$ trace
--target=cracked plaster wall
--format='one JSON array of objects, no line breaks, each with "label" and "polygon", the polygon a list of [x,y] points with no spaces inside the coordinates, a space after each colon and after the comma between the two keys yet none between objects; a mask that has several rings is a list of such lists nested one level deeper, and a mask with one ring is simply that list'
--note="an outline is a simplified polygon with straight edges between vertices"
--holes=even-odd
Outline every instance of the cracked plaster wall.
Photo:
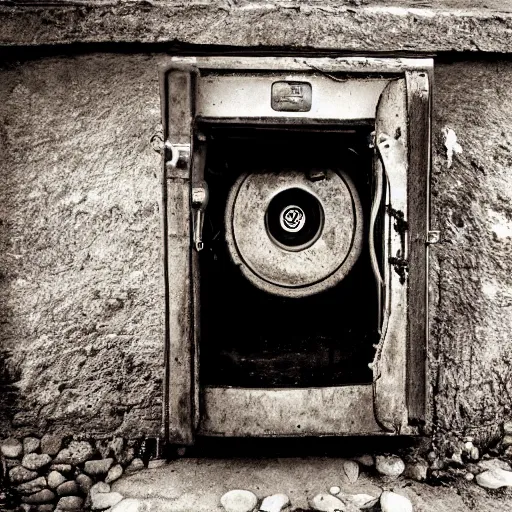
[{"label": "cracked plaster wall", "polygon": [[[43,58],[3,64],[0,73],[0,316],[0,436],[58,428],[66,433],[158,435],[161,424],[162,353],[164,308],[161,263],[159,156],[149,142],[160,121],[156,66],[160,56],[106,54]],[[512,333],[512,92],[507,85],[512,79],[512,62],[473,62],[435,63],[432,195],[433,228],[441,230],[441,243],[431,248],[431,343],[429,351],[434,428],[441,436],[450,431],[473,434],[486,443],[510,412]],[[445,138],[450,129],[460,148]]]},{"label": "cracked plaster wall", "polygon": [[12,428],[19,432],[40,432],[53,428],[68,432],[81,432],[99,436],[113,433],[129,436],[159,433],[161,418],[163,323],[164,302],[162,283],[160,212],[160,159],[148,143],[160,120],[156,59],[150,56],[90,55],[3,63],[0,75],[0,438]]}]

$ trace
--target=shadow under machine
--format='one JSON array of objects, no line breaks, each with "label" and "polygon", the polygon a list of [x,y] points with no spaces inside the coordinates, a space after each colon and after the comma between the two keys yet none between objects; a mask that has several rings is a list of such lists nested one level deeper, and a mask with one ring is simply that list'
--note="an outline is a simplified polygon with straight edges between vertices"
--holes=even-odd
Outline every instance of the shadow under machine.
[{"label": "shadow under machine", "polygon": [[166,435],[172,444],[191,445],[196,435],[234,437],[417,434],[428,424],[426,398],[428,205],[430,157],[430,93],[433,62],[429,59],[230,57],[174,57],[161,71],[162,112],[164,128],[164,241],[167,296],[165,414]]}]

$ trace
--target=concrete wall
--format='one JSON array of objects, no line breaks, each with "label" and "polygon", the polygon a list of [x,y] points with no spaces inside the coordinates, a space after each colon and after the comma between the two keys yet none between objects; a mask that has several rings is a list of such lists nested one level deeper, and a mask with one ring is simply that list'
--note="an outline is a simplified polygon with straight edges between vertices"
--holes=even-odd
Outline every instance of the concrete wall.
[{"label": "concrete wall", "polygon": [[[55,429],[70,433],[102,435],[158,435],[161,423],[163,343],[163,292],[159,198],[160,158],[149,142],[160,121],[156,67],[163,55],[93,54],[4,62],[0,74],[0,256],[0,436]],[[512,62],[483,61],[435,62],[432,199],[433,227],[442,230],[442,242],[431,249],[431,345],[429,351],[435,429],[442,437],[449,432],[472,433],[483,443],[493,436],[502,421],[510,415],[511,400],[512,306],[512,90]]]},{"label": "concrete wall", "polygon": [[19,432],[53,429],[99,435],[114,433],[129,436],[159,433],[162,415],[163,341],[164,296],[162,282],[160,209],[160,158],[149,143],[160,122],[156,58],[149,55],[85,55],[73,57],[4,62],[0,74],[0,429],[0,438],[12,428]]}]

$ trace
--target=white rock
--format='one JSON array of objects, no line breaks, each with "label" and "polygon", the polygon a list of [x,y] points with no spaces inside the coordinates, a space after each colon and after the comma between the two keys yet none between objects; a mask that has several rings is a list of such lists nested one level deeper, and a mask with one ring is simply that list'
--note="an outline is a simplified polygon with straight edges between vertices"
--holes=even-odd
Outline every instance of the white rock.
[{"label": "white rock", "polygon": [[343,512],[346,508],[344,503],[338,498],[326,493],[317,494],[313,499],[312,498],[309,502],[310,507],[314,510],[320,512]]},{"label": "white rock", "polygon": [[146,512],[148,509],[148,505],[140,500],[134,499],[124,499],[112,507],[110,512]]},{"label": "white rock", "polygon": [[371,467],[375,464],[374,460],[373,456],[372,456],[368,454],[367,454],[362,455],[357,457],[354,457],[353,460],[366,467]]},{"label": "white rock", "polygon": [[352,495],[348,494],[344,494],[340,496],[341,500],[347,503],[349,503],[361,510],[364,510],[372,508],[376,505],[380,498],[371,495],[365,494],[358,494]]},{"label": "white rock", "polygon": [[511,435],[512,433],[512,421],[509,421],[505,422],[503,428],[505,436],[506,435]]},{"label": "white rock", "polygon": [[51,471],[47,477],[48,485],[51,489],[55,489],[60,485],[66,481],[66,479],[62,474],[57,471]]},{"label": "white rock", "polygon": [[31,453],[24,456],[22,460],[22,465],[26,468],[30,470],[38,470],[50,464],[51,460],[50,456],[46,454],[39,454]]},{"label": "white rock", "polygon": [[509,471],[512,469],[510,465],[506,462],[499,459],[493,458],[495,459],[488,459],[480,461],[477,465],[483,470],[490,470],[499,469]]},{"label": "white rock", "polygon": [[342,489],[338,486],[332,486],[329,490],[329,492],[330,494],[335,496],[339,494],[340,494],[341,490]]},{"label": "white rock", "polygon": [[357,481],[359,474],[359,465],[356,461],[350,460],[345,460],[342,465],[343,471],[343,475],[344,479],[351,483],[355,483]]},{"label": "white rock", "polygon": [[107,484],[111,483],[115,481],[121,477],[123,473],[123,469],[121,465],[117,464],[109,469],[108,473],[105,479],[105,481]]},{"label": "white rock", "polygon": [[481,486],[485,488],[492,489],[496,489],[502,487],[508,486],[512,486],[512,472],[503,470],[504,469],[496,468],[494,469],[488,470],[481,473],[476,476],[476,482]]},{"label": "white rock", "polygon": [[392,455],[390,456],[376,456],[376,468],[379,473],[385,476],[397,478],[399,476],[403,473],[405,469],[405,465],[401,458],[397,456]]},{"label": "white rock", "polygon": [[412,504],[409,499],[403,496],[390,491],[384,491],[380,498],[380,503],[382,512],[412,512],[413,508]]},{"label": "white rock", "polygon": [[284,509],[290,505],[290,501],[287,495],[283,494],[277,494],[265,497],[259,509],[260,512],[280,512]]},{"label": "white rock", "polygon": [[226,512],[252,512],[256,506],[258,501],[256,495],[249,490],[230,490],[221,497],[220,502]]},{"label": "white rock", "polygon": [[10,458],[17,458],[22,454],[23,448],[22,444],[17,440],[13,438],[9,438],[3,442],[0,447],[0,451],[3,456]]},{"label": "white rock", "polygon": [[472,481],[475,477],[475,475],[473,473],[469,472],[465,474],[464,477],[467,481]]},{"label": "white rock", "polygon": [[27,454],[35,452],[39,447],[40,445],[40,440],[34,437],[28,437],[23,440],[23,446],[24,454]]},{"label": "white rock", "polygon": [[504,436],[501,443],[503,447],[507,447],[512,446],[512,435],[508,434]]},{"label": "white rock", "polygon": [[112,507],[118,504],[124,498],[121,494],[117,492],[111,492],[105,493],[99,492],[91,495],[91,510],[104,510],[108,508]]},{"label": "white rock", "polygon": [[90,489],[90,495],[92,496],[99,493],[109,493],[110,491],[110,485],[104,482],[97,482],[97,483],[93,485]]}]

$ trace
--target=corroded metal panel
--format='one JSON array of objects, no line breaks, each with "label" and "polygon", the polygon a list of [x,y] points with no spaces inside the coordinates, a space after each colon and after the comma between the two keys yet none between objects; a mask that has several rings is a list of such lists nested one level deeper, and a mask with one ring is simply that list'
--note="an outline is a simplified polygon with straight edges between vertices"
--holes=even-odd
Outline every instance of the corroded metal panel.
[{"label": "corroded metal panel", "polygon": [[269,437],[274,436],[341,435],[368,433],[377,434],[382,432],[373,415],[372,392],[372,385],[296,389],[272,389],[217,388],[213,387],[205,388],[203,392],[203,413],[199,431],[204,435]]}]

